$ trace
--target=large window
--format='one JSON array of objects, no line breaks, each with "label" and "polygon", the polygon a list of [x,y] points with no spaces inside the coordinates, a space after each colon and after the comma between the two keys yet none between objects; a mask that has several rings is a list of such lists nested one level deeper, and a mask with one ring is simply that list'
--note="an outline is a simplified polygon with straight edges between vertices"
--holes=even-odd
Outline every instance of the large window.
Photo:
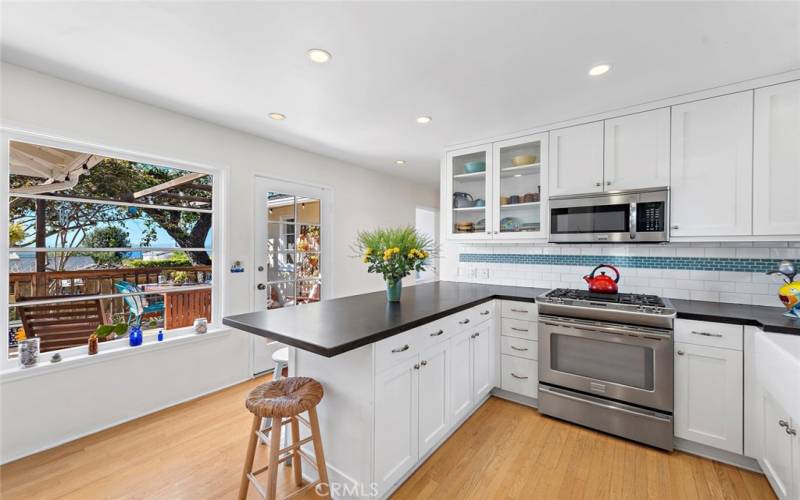
[{"label": "large window", "polygon": [[[12,140],[8,145],[9,157],[8,198],[9,229],[8,356],[15,357],[18,339],[38,337],[42,353],[88,344],[87,338],[102,324],[140,325],[145,334],[191,326],[198,317],[212,322],[212,283],[214,187],[213,174],[164,165]],[[113,340],[113,335],[100,341]]]}]

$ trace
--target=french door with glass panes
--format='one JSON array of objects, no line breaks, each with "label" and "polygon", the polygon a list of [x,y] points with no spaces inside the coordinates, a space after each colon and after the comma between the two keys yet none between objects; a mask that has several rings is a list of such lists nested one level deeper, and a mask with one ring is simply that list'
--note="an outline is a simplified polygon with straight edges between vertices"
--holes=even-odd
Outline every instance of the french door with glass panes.
[{"label": "french door with glass panes", "polygon": [[492,204],[493,224],[492,235],[493,239],[512,239],[541,238],[547,234],[547,211],[546,206],[548,134],[542,134],[493,143],[493,191]]},{"label": "french door with glass panes", "polygon": [[[323,291],[323,258],[325,248],[322,219],[327,198],[325,189],[259,177],[256,181],[255,272],[254,310],[271,310],[317,302],[321,300]],[[282,347],[279,343],[268,343],[257,337],[254,352],[254,374],[272,368],[271,356],[275,349]]]}]

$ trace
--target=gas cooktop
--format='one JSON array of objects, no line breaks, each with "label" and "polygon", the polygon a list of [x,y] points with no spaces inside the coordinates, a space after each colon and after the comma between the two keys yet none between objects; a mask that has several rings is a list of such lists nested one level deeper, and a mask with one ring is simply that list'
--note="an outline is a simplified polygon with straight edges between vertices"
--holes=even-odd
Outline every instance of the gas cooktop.
[{"label": "gas cooktop", "polygon": [[635,324],[665,328],[671,328],[676,312],[669,300],[654,295],[623,293],[611,294],[590,292],[586,290],[557,288],[549,291],[537,297],[536,301],[539,305],[539,312],[545,314],[551,314],[563,316]]}]

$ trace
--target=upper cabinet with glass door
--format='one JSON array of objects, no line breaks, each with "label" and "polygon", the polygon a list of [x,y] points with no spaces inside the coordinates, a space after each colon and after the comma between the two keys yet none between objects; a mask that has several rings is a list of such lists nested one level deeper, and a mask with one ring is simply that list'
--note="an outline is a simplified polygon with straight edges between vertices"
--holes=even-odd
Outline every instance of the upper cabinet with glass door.
[{"label": "upper cabinet with glass door", "polygon": [[491,199],[491,181],[492,177],[491,146],[482,146],[447,153],[447,192],[451,195],[448,222],[451,237],[461,239],[485,239],[491,237],[491,218],[490,205],[487,200]]},{"label": "upper cabinet with glass door", "polygon": [[517,239],[541,237],[545,234],[547,171],[546,167],[547,149],[547,134],[518,138],[493,144],[494,169],[493,176],[493,200],[492,204],[493,222],[493,239]]}]

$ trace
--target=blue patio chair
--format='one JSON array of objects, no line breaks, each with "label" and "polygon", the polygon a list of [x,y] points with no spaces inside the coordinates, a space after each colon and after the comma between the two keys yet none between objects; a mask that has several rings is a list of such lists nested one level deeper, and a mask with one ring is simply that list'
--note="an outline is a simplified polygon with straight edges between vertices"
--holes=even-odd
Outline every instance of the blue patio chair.
[{"label": "blue patio chair", "polygon": [[[133,324],[140,325],[142,318],[145,314],[156,313],[160,313],[164,312],[164,305],[163,301],[153,302],[143,300],[141,295],[130,295],[122,297],[129,310],[129,314],[127,322],[129,325]],[[119,293],[140,293],[143,291],[133,284],[125,281],[121,281],[114,284],[114,286]]]}]

